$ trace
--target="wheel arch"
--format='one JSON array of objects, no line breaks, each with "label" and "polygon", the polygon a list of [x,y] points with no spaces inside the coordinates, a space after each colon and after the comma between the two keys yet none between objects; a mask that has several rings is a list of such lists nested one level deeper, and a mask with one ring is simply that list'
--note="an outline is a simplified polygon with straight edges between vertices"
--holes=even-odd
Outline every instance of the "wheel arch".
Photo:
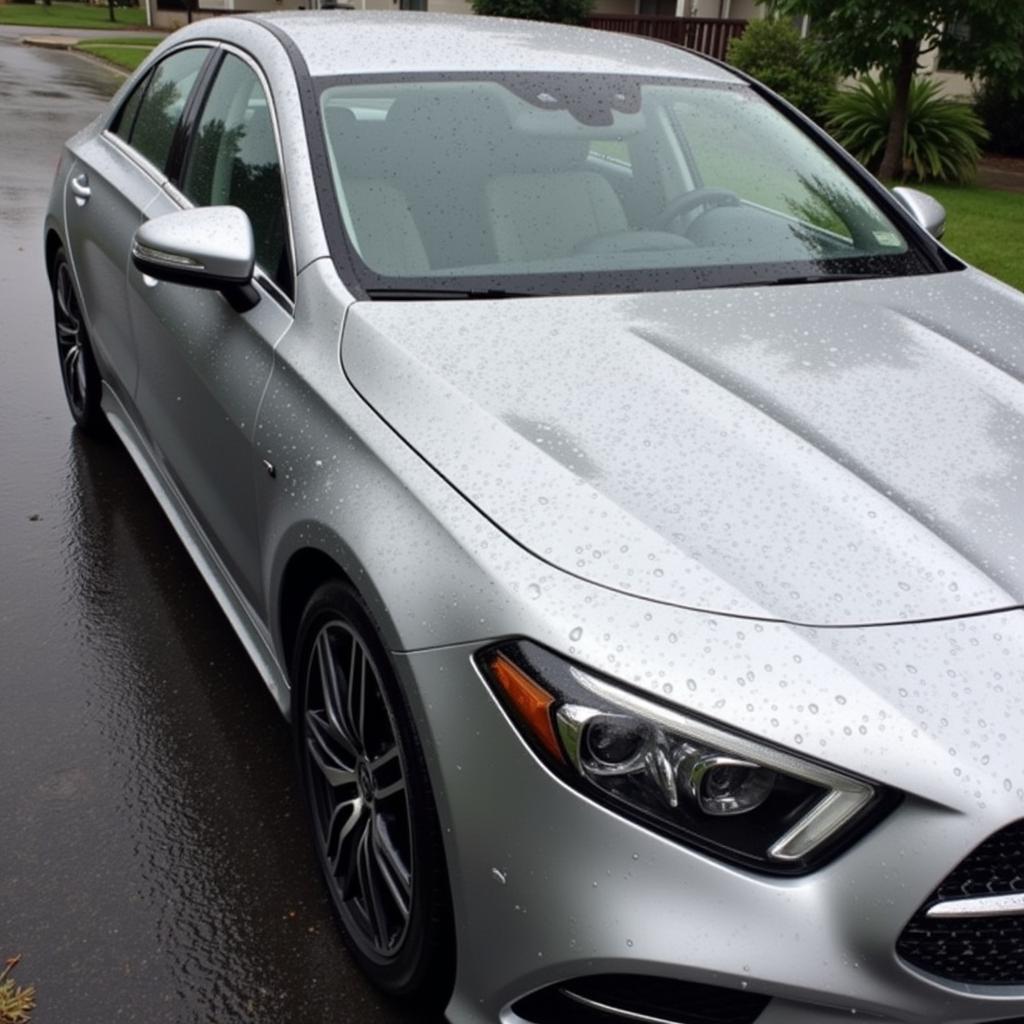
[{"label": "wheel arch", "polygon": [[329,580],[337,580],[347,585],[360,597],[378,632],[382,644],[389,653],[400,648],[398,630],[385,600],[372,576],[354,551],[332,530],[322,525],[307,523],[294,525],[281,545],[272,573],[270,616],[275,643],[281,655],[281,664],[290,675],[295,645],[303,612],[309,599],[318,587]]},{"label": "wheel arch", "polygon": [[57,251],[64,245],[63,240],[57,230],[52,226],[47,229],[45,237],[45,258],[47,275],[52,286],[53,282],[54,266]]},{"label": "wheel arch", "polygon": [[338,579],[354,587],[353,581],[336,559],[318,547],[303,547],[294,552],[289,558],[282,571],[277,593],[277,624],[286,670],[290,670],[303,611],[311,596],[319,586],[330,580]]}]

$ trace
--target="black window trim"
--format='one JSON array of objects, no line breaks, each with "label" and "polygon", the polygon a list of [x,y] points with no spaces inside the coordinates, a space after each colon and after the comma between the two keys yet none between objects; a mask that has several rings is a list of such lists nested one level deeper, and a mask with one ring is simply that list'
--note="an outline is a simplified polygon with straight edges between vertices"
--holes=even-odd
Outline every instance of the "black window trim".
[{"label": "black window trim", "polygon": [[[175,148],[185,115],[197,90],[203,83],[205,72],[211,60],[219,51],[220,44],[217,40],[205,39],[189,40],[161,54],[161,58],[150,64],[139,78],[139,84],[144,90],[139,106],[136,110],[129,138],[134,131],[135,123],[153,78],[154,71],[168,58],[186,49],[204,48],[209,51],[200,69],[195,83],[176,126],[167,160],[169,166],[175,152]],[[132,88],[108,120],[102,132],[103,137],[120,149],[154,180],[156,184],[162,186],[169,178],[167,168],[159,168],[127,140],[118,135],[114,127],[118,122],[124,108],[136,92]]]},{"label": "black window trim", "polygon": [[[887,189],[811,120],[759,83],[728,65],[676,44],[667,44],[727,71],[736,85],[748,87],[789,121],[840,166],[905,236],[910,244],[905,257],[915,253],[923,262],[921,273],[940,273],[965,269],[965,265],[942,248],[914,219]],[[278,25],[243,15],[276,36],[287,54],[295,74],[313,174],[316,180],[331,181],[331,172],[326,139],[319,111],[320,92],[330,83],[357,80],[369,84],[390,79],[478,79],[488,72],[460,72],[415,74],[393,73],[323,76],[314,81],[302,52],[289,34]],[[394,278],[374,273],[360,258],[342,225],[339,206],[331,188],[316,189],[321,218],[332,259],[344,285],[357,301],[368,297],[368,290],[391,287],[444,289],[445,277]],[[620,271],[579,273],[581,288],[577,290],[565,274],[561,284],[570,286],[558,294],[607,294],[638,289],[623,285]],[[756,286],[777,277],[780,265],[771,265],[764,274],[745,266],[742,278],[735,268],[725,268],[714,283],[717,287]],[[518,280],[504,273],[492,277],[481,275],[460,283],[475,289],[506,288],[520,295],[530,293],[519,287],[531,275],[522,275]],[[676,270],[664,271],[645,272],[646,280],[644,291],[683,290]],[[702,80],[679,76],[658,76],[700,86]],[[865,262],[898,258],[870,256]],[[709,282],[696,287],[711,287]]]},{"label": "black window trim", "polygon": [[[132,133],[143,101],[151,79],[155,64],[148,67],[137,83],[128,91],[124,100],[118,107],[105,129],[118,137],[127,145]],[[120,134],[121,120],[128,106],[138,92],[139,96],[139,103],[132,116],[131,123],[128,129],[126,138]]]},{"label": "black window trim", "polygon": [[191,145],[195,123],[204,104],[217,72],[223,60],[223,48],[217,45],[202,66],[177,124],[169,153],[165,170],[167,181],[177,185],[184,162]]}]

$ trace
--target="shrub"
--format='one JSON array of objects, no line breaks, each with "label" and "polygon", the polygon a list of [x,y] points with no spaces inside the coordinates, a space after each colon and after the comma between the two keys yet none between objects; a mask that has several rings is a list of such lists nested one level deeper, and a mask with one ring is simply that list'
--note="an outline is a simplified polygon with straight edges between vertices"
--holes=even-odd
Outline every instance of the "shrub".
[{"label": "shrub", "polygon": [[822,122],[827,104],[835,96],[837,75],[832,69],[816,60],[811,48],[790,22],[779,20],[758,20],[750,23],[742,35],[731,42],[728,51],[728,62],[757,79],[790,102],[812,119]]},{"label": "shrub", "polygon": [[[965,182],[974,176],[981,146],[988,136],[983,124],[969,105],[940,95],[940,85],[933,79],[918,77],[911,82],[908,121],[903,150],[903,179]],[[827,106],[827,127],[836,139],[855,157],[870,169],[876,170],[885,150],[895,89],[890,78],[864,78],[853,87],[840,91]]]},{"label": "shrub", "polygon": [[1010,156],[1024,156],[1024,86],[1018,87],[1017,96],[1009,80],[987,79],[976,94],[974,107],[989,133],[990,139],[987,147],[990,151]]},{"label": "shrub", "polygon": [[579,24],[585,21],[591,12],[594,0],[470,0],[475,14],[574,24]]}]

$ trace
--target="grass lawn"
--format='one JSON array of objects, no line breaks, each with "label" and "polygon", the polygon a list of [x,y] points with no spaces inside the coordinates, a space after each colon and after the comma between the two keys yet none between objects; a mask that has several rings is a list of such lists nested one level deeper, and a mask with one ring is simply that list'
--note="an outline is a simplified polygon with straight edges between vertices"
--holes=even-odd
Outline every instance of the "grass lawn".
[{"label": "grass lawn", "polygon": [[1024,259],[1020,240],[1024,235],[1024,194],[972,186],[926,185],[916,186],[931,195],[945,206],[948,216],[944,244],[963,259],[1014,287],[1024,291]]},{"label": "grass lawn", "polygon": [[162,37],[157,37],[152,41],[137,43],[134,39],[130,45],[106,40],[89,40],[78,43],[75,49],[101,58],[120,67],[125,70],[131,71],[138,67],[152,49],[162,41]]},{"label": "grass lawn", "polygon": [[64,3],[54,2],[51,6],[18,4],[0,4],[0,24],[11,25],[22,25],[40,28],[81,28],[100,29],[137,28],[145,26],[145,13],[143,8],[115,7],[115,22],[110,22],[107,6],[92,6],[85,3]]}]

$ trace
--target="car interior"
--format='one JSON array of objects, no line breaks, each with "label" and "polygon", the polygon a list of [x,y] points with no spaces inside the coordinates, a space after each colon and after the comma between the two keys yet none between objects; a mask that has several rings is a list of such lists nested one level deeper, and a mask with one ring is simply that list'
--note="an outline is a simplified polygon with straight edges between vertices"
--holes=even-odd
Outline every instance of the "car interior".
[{"label": "car interior", "polygon": [[364,262],[381,275],[420,276],[447,270],[558,271],[808,259],[820,255],[843,255],[877,245],[877,234],[849,229],[834,216],[817,218],[829,227],[806,222],[807,210],[780,211],[757,203],[714,180],[706,181],[669,104],[649,104],[642,110],[610,113],[607,124],[584,124],[563,107],[545,111],[491,82],[486,88],[460,88],[447,84],[365,91],[362,86],[343,96],[329,96],[323,105],[324,126],[345,226]]}]

